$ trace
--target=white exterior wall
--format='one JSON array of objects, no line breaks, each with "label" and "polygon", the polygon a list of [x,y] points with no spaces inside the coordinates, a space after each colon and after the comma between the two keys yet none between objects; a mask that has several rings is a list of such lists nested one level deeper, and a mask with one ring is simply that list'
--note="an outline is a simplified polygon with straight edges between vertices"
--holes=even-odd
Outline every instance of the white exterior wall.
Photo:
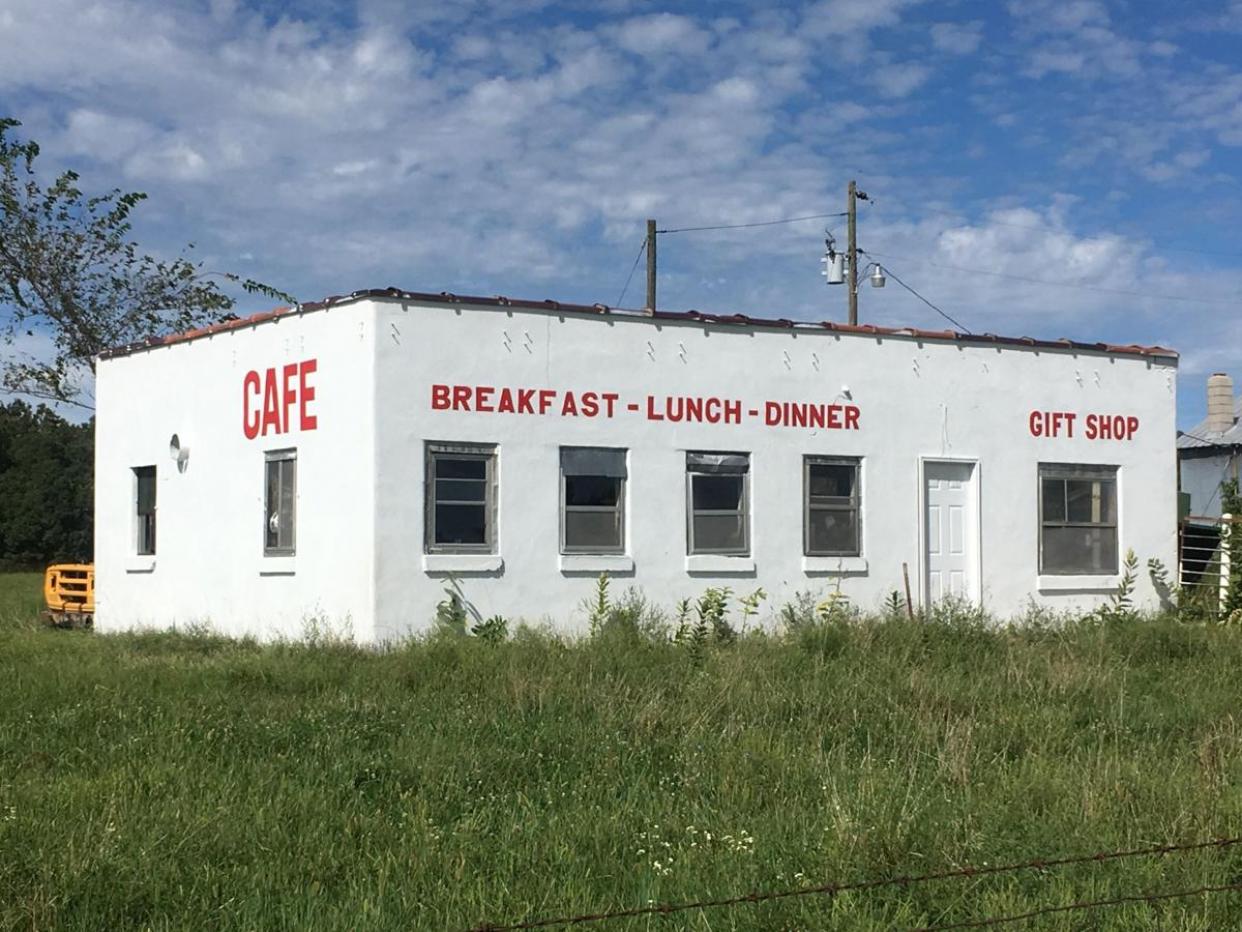
[{"label": "white exterior wall", "polygon": [[[373,313],[369,307],[350,307],[307,314],[101,361],[97,368],[96,473],[96,627],[101,631],[201,623],[227,634],[301,638],[317,624],[365,640],[373,639],[374,437]],[[243,430],[243,382],[246,372],[297,363],[317,359],[317,371],[308,379],[316,394],[308,409],[317,419],[317,429],[303,432],[296,412],[289,432],[246,439]],[[263,557],[265,451],[292,448],[298,451],[296,556]],[[136,556],[133,466],[157,466],[157,542],[155,558]],[[186,471],[179,472],[168,451],[173,433],[191,450]]]},{"label": "white exterior wall", "polygon": [[[449,570],[479,611],[582,629],[581,601],[592,594],[594,577],[605,568],[614,578],[613,593],[633,584],[666,609],[711,585],[730,585],[738,594],[764,586],[769,614],[798,590],[828,591],[840,577],[842,590],[857,605],[872,609],[902,584],[902,563],[908,563],[916,601],[922,589],[921,466],[923,458],[974,460],[980,516],[977,542],[985,606],[1003,617],[1021,612],[1030,598],[1059,609],[1097,606],[1118,579],[1038,576],[1038,462],[1062,462],[1118,466],[1119,548],[1174,564],[1176,552],[1175,369],[1169,362],[1142,357],[948,343],[817,331],[711,325],[619,317],[384,302],[378,308],[377,372],[377,601],[381,636],[420,630],[429,624]],[[428,440],[495,443],[499,451],[498,557],[424,555],[424,441]],[[559,556],[559,446],[594,445],[628,448],[627,559]],[[685,450],[750,452],[751,560],[686,557]],[[862,456],[862,558],[806,560],[802,554],[802,455]],[[862,412],[858,431],[767,426],[748,416],[741,425],[653,423],[624,405],[677,394],[741,399],[747,411],[767,400],[842,402],[843,385]],[[617,392],[620,408],[613,419],[431,410],[431,385],[440,383],[557,390]],[[1085,416],[1095,412],[1139,417],[1141,427],[1132,440],[1088,440],[1083,436]],[[1075,437],[1033,438],[1028,418],[1033,409],[1078,413]],[[1155,596],[1143,570],[1139,573],[1137,601],[1154,606]]]},{"label": "white exterior wall", "polygon": [[[1175,370],[1170,361],[1144,357],[770,328],[392,301],[361,300],[100,362],[97,387],[96,576],[99,630],[204,622],[226,633],[297,637],[316,621],[365,641],[393,639],[429,628],[451,571],[479,612],[582,630],[587,622],[579,606],[607,569],[616,595],[632,584],[665,609],[711,585],[729,585],[740,595],[762,585],[770,595],[761,614],[769,617],[799,590],[824,594],[837,584],[855,604],[871,610],[902,585],[902,563],[908,564],[916,602],[923,591],[922,463],[939,459],[974,462],[979,519],[974,544],[985,607],[1002,618],[1021,612],[1030,598],[1057,609],[1099,605],[1118,579],[1038,576],[1038,463],[1047,462],[1118,466],[1119,546],[1173,565],[1176,553]],[[498,547],[496,556],[424,554],[425,444],[429,439],[498,445]],[[628,448],[625,557],[560,556],[559,449],[563,444]],[[686,557],[686,450],[750,453],[750,558]],[[810,559],[802,555],[802,458],[806,453],[862,458],[862,557]],[[645,414],[648,396],[710,396],[739,400],[745,413],[772,401],[853,404],[860,412],[857,431],[770,426],[746,414],[740,424],[652,422]],[[246,439],[242,432],[244,374],[316,358],[315,431]],[[264,450],[298,449],[297,555],[291,560],[262,557]],[[432,384],[552,389],[558,406],[545,415],[432,410]],[[134,557],[133,467],[151,464],[158,472],[158,551],[154,561]],[[1141,426],[1131,440],[1088,440],[1082,426],[1090,412],[1138,417]],[[564,392],[616,392],[613,418],[561,416]],[[1031,411],[1076,412],[1075,437],[1033,437]],[[189,469],[179,474],[167,451],[173,432],[191,449]],[[1145,572],[1139,571],[1137,600],[1156,603]]]},{"label": "white exterior wall", "polygon": [[1202,517],[1219,517],[1221,513],[1220,483],[1236,476],[1234,457],[1228,454],[1209,456],[1183,457],[1180,467],[1181,490],[1190,494],[1190,515]]}]

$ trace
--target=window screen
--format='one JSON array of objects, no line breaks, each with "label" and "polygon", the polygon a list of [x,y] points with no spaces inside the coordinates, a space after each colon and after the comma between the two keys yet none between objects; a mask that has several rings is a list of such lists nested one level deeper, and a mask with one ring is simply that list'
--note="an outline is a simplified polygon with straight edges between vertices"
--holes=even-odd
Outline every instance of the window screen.
[{"label": "window screen", "polygon": [[427,489],[426,546],[430,552],[495,552],[495,447],[469,444],[429,444],[427,450]]},{"label": "window screen", "polygon": [[1117,497],[1117,471],[1115,467],[1059,464],[1041,464],[1039,468],[1041,525],[1040,530],[1040,573],[1052,575],[1112,575],[1118,571]]},{"label": "window screen", "polygon": [[748,487],[749,454],[687,452],[688,550],[689,554],[720,554],[745,555],[749,553]]},{"label": "window screen", "polygon": [[625,450],[611,448],[563,447],[561,451],[562,499],[562,551],[568,553],[615,553],[624,551],[624,492],[627,475]]},{"label": "window screen", "polygon": [[296,475],[297,459],[295,450],[267,452],[265,459],[265,502],[264,555],[291,555],[295,553],[296,509]]},{"label": "window screen", "polygon": [[156,548],[156,466],[151,466],[137,467],[132,470],[135,479],[136,551],[137,555],[155,555]]},{"label": "window screen", "polygon": [[854,459],[807,456],[804,461],[804,554],[815,556],[857,556],[861,554],[860,516],[859,460]]}]

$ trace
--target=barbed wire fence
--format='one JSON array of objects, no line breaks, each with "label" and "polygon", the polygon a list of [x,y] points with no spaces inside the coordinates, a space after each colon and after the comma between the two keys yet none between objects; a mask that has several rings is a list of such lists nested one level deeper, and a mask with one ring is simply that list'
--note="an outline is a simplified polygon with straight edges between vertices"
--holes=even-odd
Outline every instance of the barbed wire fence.
[{"label": "barbed wire fence", "polygon": [[[504,923],[485,923],[471,928],[468,932],[510,932],[594,923],[647,916],[665,916],[690,911],[735,907],[800,897],[821,896],[833,897],[843,893],[871,891],[955,879],[970,879],[1023,871],[1044,871],[1076,864],[1101,863],[1137,857],[1151,857],[1205,850],[1222,850],[1242,843],[1242,837],[1223,837],[1209,840],[1182,844],[1169,844],[1068,856],[1037,858],[1019,862],[987,866],[965,866],[915,875],[902,875],[839,883],[831,883],[780,890],[756,891],[740,895],[688,902],[655,904],[632,908]],[[1193,889],[1148,892],[1110,898],[1053,905],[1021,913],[918,927],[910,932],[943,932],[950,930],[988,927],[1023,921],[1045,915],[1105,908],[1140,902],[1151,903],[1228,892],[1242,892],[1241,880],[1234,883],[1201,886]]]}]

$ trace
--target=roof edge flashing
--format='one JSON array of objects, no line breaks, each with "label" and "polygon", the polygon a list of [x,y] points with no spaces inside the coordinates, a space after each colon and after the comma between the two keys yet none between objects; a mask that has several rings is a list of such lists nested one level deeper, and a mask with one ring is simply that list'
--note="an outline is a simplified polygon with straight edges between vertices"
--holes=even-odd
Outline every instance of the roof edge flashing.
[{"label": "roof edge flashing", "polygon": [[531,300],[503,296],[480,296],[406,291],[391,286],[383,289],[367,289],[256,313],[246,317],[218,322],[195,330],[158,337],[100,352],[97,358],[103,360],[134,354],[142,350],[188,342],[222,333],[242,330],[294,314],[301,315],[367,300],[464,307],[577,315],[599,319],[608,317],[653,322],[687,323],[732,328],[757,328],[787,331],[827,332],[881,339],[885,337],[924,341],[1022,349],[1070,351],[1122,357],[1140,357],[1177,366],[1178,352],[1167,347],[1077,342],[1069,339],[1039,340],[1028,336],[1008,337],[988,333],[969,334],[951,330],[925,330],[913,327],[883,327],[872,324],[849,324],[826,320],[798,322],[785,317],[763,318],[739,313],[718,315],[697,310],[669,311],[612,307],[605,304],[570,304],[551,299]]}]

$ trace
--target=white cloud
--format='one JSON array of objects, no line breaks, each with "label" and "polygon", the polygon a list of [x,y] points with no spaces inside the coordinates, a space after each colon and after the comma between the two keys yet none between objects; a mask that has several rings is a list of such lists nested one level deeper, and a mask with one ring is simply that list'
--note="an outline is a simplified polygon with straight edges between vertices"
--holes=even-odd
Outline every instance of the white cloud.
[{"label": "white cloud", "polygon": [[1086,55],[1082,52],[1065,49],[1042,48],[1032,53],[1027,71],[1032,77],[1038,78],[1052,72],[1058,72],[1076,74],[1082,71],[1087,61]]},{"label": "white cloud", "polygon": [[[866,230],[869,254],[960,322],[978,332],[1125,343],[1156,343],[1189,352],[1181,367],[1182,378],[1197,377],[1221,365],[1225,358],[1208,347],[1233,346],[1242,334],[1242,326],[1221,311],[1242,283],[1242,272],[1204,271],[1198,263],[1169,263],[1159,255],[1157,242],[1116,234],[1082,237],[1064,225],[1062,211],[1052,204],[1042,210],[1003,209],[990,212],[977,221],[931,218],[918,222],[870,223]],[[882,292],[867,292],[864,306],[869,319],[895,323],[920,319],[918,299],[892,287]]]},{"label": "white cloud", "polygon": [[933,45],[939,50],[953,54],[962,55],[973,53],[982,42],[983,21],[976,20],[971,22],[961,23],[942,22],[931,25],[931,34]]},{"label": "white cloud", "polygon": [[1202,166],[1210,159],[1210,152],[1204,149],[1180,151],[1167,161],[1153,161],[1141,167],[1140,171],[1143,176],[1154,182],[1165,182],[1183,176],[1189,172]]},{"label": "white cloud", "polygon": [[902,11],[920,0],[821,0],[808,9],[805,18],[806,29],[813,35],[847,35],[867,32],[878,27],[894,25],[900,21]]},{"label": "white cloud", "polygon": [[906,62],[883,66],[876,69],[872,77],[876,87],[883,96],[893,98],[906,96],[924,84],[932,73],[930,68],[922,64]]},{"label": "white cloud", "polygon": [[729,78],[716,84],[712,89],[713,95],[724,104],[748,105],[756,102],[759,98],[759,94],[753,82],[742,78]]},{"label": "white cloud", "polygon": [[1032,27],[1041,31],[1054,32],[1073,32],[1091,25],[1107,25],[1110,19],[1107,7],[1098,0],[1015,0],[1007,5],[1012,15],[1028,20]]},{"label": "white cloud", "polygon": [[90,108],[79,108],[68,112],[64,136],[67,150],[80,154],[88,154],[95,158],[108,161],[126,159],[136,150],[149,144],[160,136],[160,130],[143,120],[121,115],[105,113]]},{"label": "white cloud", "polygon": [[1072,3],[1061,0],[1030,0],[1020,3],[1010,3],[1009,9],[1015,19],[1018,33],[1030,39],[1026,72],[1032,77],[1038,78],[1050,73],[1067,73],[1076,75],[1132,77],[1141,74],[1143,52],[1164,56],[1164,49],[1158,46],[1154,54],[1151,46],[1123,35],[1113,27],[1107,7],[1095,0],[1076,0]]},{"label": "white cloud", "polygon": [[617,44],[630,53],[651,57],[658,57],[670,54],[696,56],[703,54],[711,43],[709,34],[688,17],[666,13],[656,13],[627,20],[617,29]]},{"label": "white cloud", "polygon": [[218,166],[209,166],[207,158],[188,141],[175,139],[155,147],[142,150],[125,161],[128,175],[136,177],[165,179],[175,181],[191,181],[202,180],[218,171]]},{"label": "white cloud", "polygon": [[[633,260],[648,215],[671,227],[749,222],[839,210],[846,181],[855,176],[882,202],[895,191],[922,205],[941,191],[1008,196],[1003,207],[934,220],[868,208],[861,233],[866,247],[892,251],[894,271],[975,328],[1132,341],[1160,335],[1162,303],[1111,292],[1237,294],[1242,282],[1193,258],[1172,270],[1152,265],[1156,244],[1119,233],[1085,239],[1077,229],[1121,229],[1125,211],[1152,210],[1152,186],[1173,183],[1202,193],[1210,172],[1228,172],[1220,146],[1242,145],[1242,77],[1230,66],[1198,63],[1182,34],[1136,27],[1098,3],[1014,3],[1012,21],[949,20],[956,7],[895,0],[842,0],[673,12],[634,2],[464,0],[444,5],[368,0],[340,10],[327,2],[267,19],[235,0],[109,0],[9,0],[0,14],[0,97],[20,107],[48,167],[75,164],[91,187],[136,186],[153,196],[138,214],[161,249],[200,241],[205,262],[287,286],[305,298],[378,283],[613,302]],[[840,316],[840,293],[827,291],[817,276],[824,221],[749,231],[719,231],[669,239],[662,246],[661,303],[802,317]],[[933,313],[897,287],[867,296],[867,320],[928,325]],[[1050,192],[1068,175],[1097,196],[1067,214]],[[1176,343],[1216,340],[1224,334],[1187,324]],[[1052,285],[950,270],[951,266],[1054,281]],[[1221,192],[1237,179],[1213,184],[1210,201],[1231,219]]]},{"label": "white cloud", "polygon": [[1217,67],[1202,76],[1180,74],[1171,79],[1168,89],[1169,98],[1178,102],[1179,111],[1189,117],[1200,127],[1211,131],[1222,144],[1233,147],[1242,146],[1242,71],[1230,71]]}]

